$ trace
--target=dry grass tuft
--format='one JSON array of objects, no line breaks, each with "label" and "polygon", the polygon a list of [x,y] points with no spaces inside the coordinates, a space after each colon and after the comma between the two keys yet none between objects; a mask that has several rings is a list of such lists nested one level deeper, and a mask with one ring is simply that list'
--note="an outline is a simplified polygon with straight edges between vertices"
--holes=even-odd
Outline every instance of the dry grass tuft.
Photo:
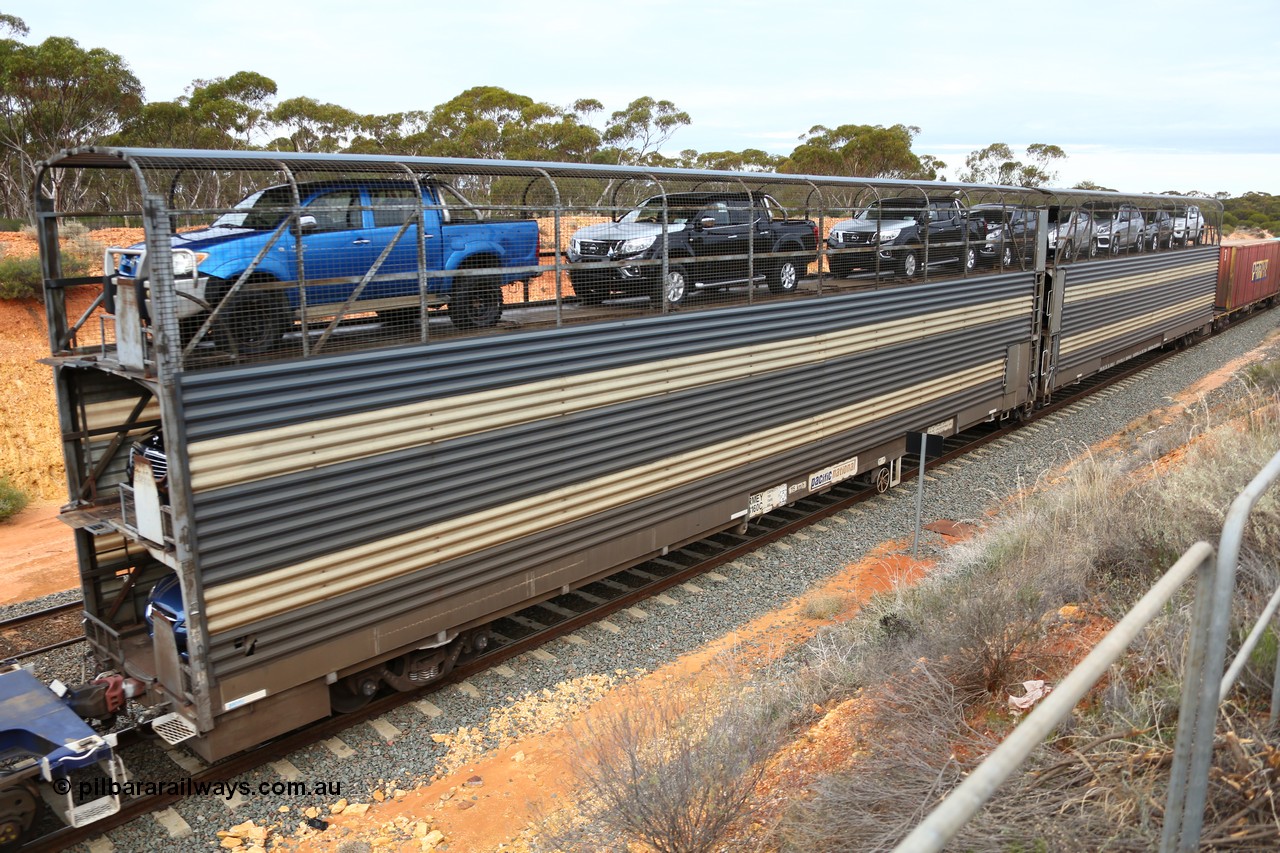
[{"label": "dry grass tuft", "polygon": [[842,597],[832,594],[823,594],[811,597],[804,604],[802,612],[806,618],[816,620],[830,620],[844,610],[845,601]]},{"label": "dry grass tuft", "polygon": [[582,721],[574,764],[578,770],[580,812],[571,820],[548,821],[542,838],[545,845],[564,850],[628,850],[634,841],[660,853],[697,853],[714,850],[725,831],[743,816],[748,799],[764,773],[766,760],[778,747],[788,719],[775,698],[739,686],[711,688],[695,681],[674,681],[663,691],[632,691]]}]

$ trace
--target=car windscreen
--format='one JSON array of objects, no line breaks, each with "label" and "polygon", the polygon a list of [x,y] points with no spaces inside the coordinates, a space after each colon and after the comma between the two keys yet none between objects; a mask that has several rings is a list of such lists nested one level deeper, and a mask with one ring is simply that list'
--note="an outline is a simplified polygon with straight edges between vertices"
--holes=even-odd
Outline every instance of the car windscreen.
[{"label": "car windscreen", "polygon": [[[648,200],[640,206],[628,212],[619,221],[623,223],[661,223],[663,219],[663,200],[660,198]],[[683,206],[669,206],[667,210],[668,221],[674,225],[684,224],[697,214],[698,208]]]},{"label": "car windscreen", "polygon": [[920,214],[922,207],[911,207],[900,204],[894,205],[887,203],[873,205],[864,210],[857,218],[865,220],[907,220],[914,219]]},{"label": "car windscreen", "polygon": [[233,210],[218,217],[213,223],[213,227],[236,227],[260,230],[272,229],[277,227],[292,205],[292,196],[289,186],[277,186],[258,191],[248,196],[236,204]]}]

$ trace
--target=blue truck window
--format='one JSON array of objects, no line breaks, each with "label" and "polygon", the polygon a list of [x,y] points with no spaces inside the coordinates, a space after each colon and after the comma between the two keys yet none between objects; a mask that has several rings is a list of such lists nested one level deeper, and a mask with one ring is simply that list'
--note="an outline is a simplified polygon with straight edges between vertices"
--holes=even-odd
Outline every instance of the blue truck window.
[{"label": "blue truck window", "polygon": [[373,209],[374,227],[398,227],[413,216],[418,195],[414,190],[407,188],[401,189],[371,189],[371,205]]},{"label": "blue truck window", "polygon": [[307,207],[307,212],[316,218],[316,231],[326,232],[361,228],[363,226],[358,194],[350,190],[342,190],[318,196]]}]

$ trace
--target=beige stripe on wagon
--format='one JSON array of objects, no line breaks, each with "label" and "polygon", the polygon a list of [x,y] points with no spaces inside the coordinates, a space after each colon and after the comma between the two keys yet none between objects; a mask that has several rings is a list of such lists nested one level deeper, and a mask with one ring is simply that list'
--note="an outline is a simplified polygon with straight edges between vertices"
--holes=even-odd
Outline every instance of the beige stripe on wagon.
[{"label": "beige stripe on wagon", "polygon": [[1089,330],[1064,338],[1060,348],[1060,355],[1066,355],[1077,351],[1121,336],[1139,329],[1150,328],[1153,333],[1167,327],[1168,321],[1176,316],[1193,314],[1198,311],[1212,311],[1213,294],[1201,295],[1153,313],[1127,319],[1108,325]]},{"label": "beige stripe on wagon", "polygon": [[480,433],[519,426],[549,418],[778,371],[1028,315],[1029,299],[1010,299],[898,319],[834,333],[730,349],[535,382],[195,442],[188,449],[192,490],[199,492],[270,478]]},{"label": "beige stripe on wagon", "polygon": [[1156,287],[1207,273],[1216,276],[1218,261],[1208,261],[1200,264],[1176,267],[1157,273],[1144,273],[1111,279],[1107,279],[1080,286],[1069,286],[1064,296],[1064,303],[1070,304],[1125,292]]}]

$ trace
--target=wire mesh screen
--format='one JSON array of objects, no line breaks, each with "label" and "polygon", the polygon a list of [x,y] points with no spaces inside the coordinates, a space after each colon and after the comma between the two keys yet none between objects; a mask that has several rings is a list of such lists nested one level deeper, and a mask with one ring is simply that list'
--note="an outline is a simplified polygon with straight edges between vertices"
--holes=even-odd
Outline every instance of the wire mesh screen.
[{"label": "wire mesh screen", "polygon": [[[409,344],[685,311],[709,310],[823,296],[939,278],[980,276],[1174,249],[1216,240],[1212,209],[1191,199],[788,175],[382,157],[368,158],[259,152],[166,152],[135,149],[125,156],[86,159],[75,210],[53,210],[60,242],[91,240],[102,261],[87,272],[98,298],[67,300],[60,344],[70,350],[110,350],[121,336],[137,337],[144,362],[163,348],[186,370],[244,361],[315,356],[342,350]],[[63,269],[66,294],[86,281]]]}]

